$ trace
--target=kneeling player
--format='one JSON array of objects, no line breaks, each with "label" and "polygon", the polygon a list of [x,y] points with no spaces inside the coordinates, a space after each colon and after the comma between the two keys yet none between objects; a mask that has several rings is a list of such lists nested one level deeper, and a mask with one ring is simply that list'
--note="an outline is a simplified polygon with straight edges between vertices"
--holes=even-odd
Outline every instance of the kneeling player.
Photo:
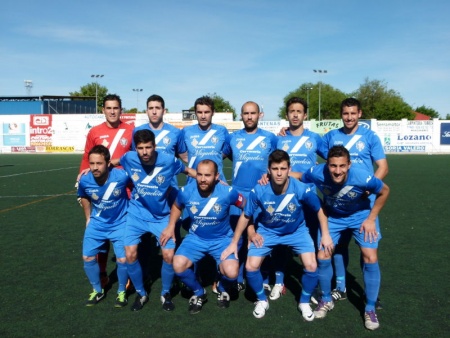
[{"label": "kneeling player", "polygon": [[189,302],[189,313],[194,314],[200,312],[207,298],[205,290],[197,279],[194,272],[190,267],[208,253],[216,260],[221,275],[218,287],[219,292],[217,305],[221,308],[228,308],[230,303],[229,289],[235,286],[239,268],[238,259],[233,256],[220,258],[221,253],[230,244],[233,233],[230,224],[229,210],[231,205],[243,208],[244,200],[243,196],[230,186],[224,185],[219,182],[218,164],[211,160],[203,160],[198,164],[196,180],[189,183],[181,189],[172,207],[169,224],[161,236],[161,243],[162,247],[171,237],[175,241],[174,231],[176,221],[180,218],[183,207],[187,212],[190,219],[190,229],[174,256],[173,265],[176,274],[194,293]]},{"label": "kneeling player", "polygon": [[270,254],[273,248],[278,244],[290,246],[302,262],[304,267],[304,272],[302,278],[302,292],[298,308],[301,312],[304,319],[311,322],[314,318],[314,314],[309,304],[311,294],[318,282],[317,264],[315,256],[315,248],[304,219],[304,206],[311,208],[317,213],[322,233],[322,239],[319,247],[324,247],[327,253],[331,254],[333,246],[328,230],[327,219],[320,205],[320,200],[311,188],[295,179],[289,178],[290,164],[289,154],[282,150],[276,150],[269,155],[269,175],[270,182],[267,186],[257,185],[251,192],[246,206],[239,219],[231,245],[222,253],[222,258],[234,253],[237,255],[237,244],[242,233],[247,226],[250,218],[259,206],[261,210],[257,232],[249,234],[250,244],[246,265],[247,281],[256,294],[257,300],[253,313],[256,318],[262,318],[269,307],[267,296],[264,291],[263,280],[260,270],[261,265],[265,257]]},{"label": "kneeling player", "polygon": [[110,154],[108,149],[100,144],[92,148],[89,153],[89,161],[90,173],[81,177],[78,188],[78,195],[81,199],[81,203],[86,217],[86,228],[83,241],[83,251],[84,269],[93,289],[86,303],[87,306],[93,306],[105,297],[105,293],[101,285],[99,267],[96,257],[104,243],[109,239],[113,244],[117,266],[117,271],[119,286],[115,306],[122,307],[127,304],[126,293],[125,289],[128,278],[125,262],[125,253],[123,239],[126,221],[126,213],[128,202],[128,197],[126,189],[129,180],[125,171],[118,169],[108,169],[110,161]]}]

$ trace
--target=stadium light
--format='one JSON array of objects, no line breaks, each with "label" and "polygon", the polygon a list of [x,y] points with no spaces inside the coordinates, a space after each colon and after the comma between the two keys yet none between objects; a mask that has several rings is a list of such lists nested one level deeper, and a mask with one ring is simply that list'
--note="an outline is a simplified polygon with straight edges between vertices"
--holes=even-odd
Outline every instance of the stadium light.
[{"label": "stadium light", "polygon": [[306,90],[307,94],[307,110],[306,112],[307,116],[307,120],[309,117],[309,95],[310,91],[314,88],[312,87],[307,87],[303,89]]},{"label": "stadium light", "polygon": [[[319,77],[319,100],[318,115],[318,119],[320,122],[321,118],[321,82]],[[313,69],[314,73],[319,73],[319,75],[327,73],[327,70],[317,69],[319,70]]]},{"label": "stadium light", "polygon": [[134,88],[132,89],[135,93],[136,92],[137,107],[136,108],[137,112],[139,112],[139,92],[141,92],[144,90],[142,89]]},{"label": "stadium light", "polygon": [[94,74],[90,76],[92,77],[90,78],[95,78],[96,90],[96,101],[95,112],[97,115],[98,111],[98,78],[101,78],[105,75],[99,74]]}]

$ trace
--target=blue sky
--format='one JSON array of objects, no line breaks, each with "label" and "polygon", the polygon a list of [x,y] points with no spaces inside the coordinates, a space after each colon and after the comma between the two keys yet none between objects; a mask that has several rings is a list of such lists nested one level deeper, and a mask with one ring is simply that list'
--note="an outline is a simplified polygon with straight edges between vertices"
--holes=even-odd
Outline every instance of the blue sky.
[{"label": "blue sky", "polygon": [[[91,74],[105,74],[99,83],[122,97],[124,108],[136,107],[137,96],[132,88],[143,88],[139,96],[139,108],[144,110],[146,98],[152,93],[162,94],[170,111],[175,112],[190,108],[198,96],[215,92],[225,98],[238,110],[245,101],[252,100],[264,106],[265,120],[275,119],[284,96],[304,83],[322,81],[345,92],[355,91],[365,79],[385,81],[389,89],[394,89],[413,107],[425,105],[436,110],[444,117],[450,112],[450,0],[380,0],[376,1],[348,0],[318,0],[314,1],[288,0],[230,0],[102,1],[3,0],[0,15],[0,96],[26,95],[24,80],[33,80],[32,95],[65,95],[92,81]],[[328,73],[319,77],[312,69],[326,69]]]}]

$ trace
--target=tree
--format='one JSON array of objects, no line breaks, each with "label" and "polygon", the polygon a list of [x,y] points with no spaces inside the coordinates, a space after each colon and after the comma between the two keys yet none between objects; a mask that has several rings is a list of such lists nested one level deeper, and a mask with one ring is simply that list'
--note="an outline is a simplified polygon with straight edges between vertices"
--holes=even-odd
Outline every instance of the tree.
[{"label": "tree", "polygon": [[425,107],[427,106],[423,105],[416,108],[415,107],[415,111],[420,113],[431,117],[432,118],[440,118],[440,116],[438,112],[430,107]]},{"label": "tree", "polygon": [[[280,107],[277,115],[284,120],[286,116],[285,109],[286,102],[293,97],[300,97],[306,100],[309,106],[308,111],[308,119],[318,119],[319,115],[319,82],[315,84],[309,83],[305,83],[301,85],[295,90],[288,93],[283,100],[284,106]],[[346,94],[330,85],[320,82],[320,111],[321,119],[340,119],[340,114],[339,109],[341,101],[346,97]]]},{"label": "tree", "polygon": [[379,120],[399,120],[405,118],[410,120],[414,119],[414,115],[412,111],[412,107],[405,102],[398,92],[387,88],[385,81],[375,80],[370,80],[366,78],[364,83],[353,93],[350,95],[356,98],[361,102],[363,114],[363,118],[366,119],[375,118]]},{"label": "tree", "polygon": [[[231,112],[233,115],[233,120],[235,120],[237,116],[236,113],[236,109],[226,100],[222,97],[216,93],[209,93],[205,95],[208,96],[213,99],[216,113],[217,112]],[[190,110],[195,110],[195,107],[191,106]]]},{"label": "tree", "polygon": [[95,82],[93,82],[85,85],[81,87],[79,91],[71,92],[68,94],[71,96],[87,96],[96,97],[96,93],[97,95],[97,112],[101,111],[103,99],[108,93],[108,91],[107,87],[99,85]]}]

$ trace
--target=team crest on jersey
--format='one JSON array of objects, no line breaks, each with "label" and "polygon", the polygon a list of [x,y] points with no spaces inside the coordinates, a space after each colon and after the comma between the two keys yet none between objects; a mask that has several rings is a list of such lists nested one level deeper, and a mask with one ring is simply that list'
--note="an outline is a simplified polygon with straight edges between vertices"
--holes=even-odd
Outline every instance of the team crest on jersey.
[{"label": "team crest on jersey", "polygon": [[365,147],[365,146],[364,142],[360,141],[359,140],[356,144],[356,149],[357,147],[358,151],[362,151]]},{"label": "team crest on jersey", "polygon": [[105,139],[104,138],[101,144],[102,145],[108,148],[109,144],[109,142]]},{"label": "team crest on jersey", "polygon": [[156,181],[158,185],[162,185],[160,184],[164,183],[165,179],[166,178],[162,175],[158,175],[156,178]]},{"label": "team crest on jersey", "polygon": [[192,142],[191,140],[191,145],[194,145],[192,146],[197,147],[198,143],[199,143],[197,138],[193,138]]},{"label": "team crest on jersey", "polygon": [[219,142],[219,138],[218,137],[214,135],[214,136],[211,137],[211,141],[213,144],[217,144]]},{"label": "team crest on jersey", "polygon": [[287,142],[283,144],[282,150],[286,151],[286,153],[289,149],[290,148]]},{"label": "team crest on jersey", "polygon": [[195,215],[198,211],[197,207],[194,205],[190,208],[191,213]]},{"label": "team crest on jersey", "polygon": [[114,189],[113,193],[114,197],[115,195],[116,197],[121,195],[121,189]]},{"label": "team crest on jersey", "polygon": [[121,145],[125,147],[126,145],[127,147],[128,141],[126,138],[121,138],[119,142],[120,142]]},{"label": "team crest on jersey", "polygon": [[98,200],[99,198],[99,196],[95,193],[94,192],[91,196],[92,199],[94,200]]},{"label": "team crest on jersey", "polygon": [[272,206],[273,205],[269,205],[266,210],[271,216],[275,210]]},{"label": "team crest on jersey", "polygon": [[167,146],[169,145],[171,141],[170,137],[167,137],[167,136],[163,138],[163,143],[166,147]]},{"label": "team crest on jersey", "polygon": [[135,180],[135,182],[139,180],[139,175],[135,172],[131,177],[134,182]]},{"label": "team crest on jersey", "polygon": [[221,205],[220,205],[216,203],[215,205],[214,203],[213,210],[216,214],[219,214],[220,213],[222,209]]},{"label": "team crest on jersey", "polygon": [[267,147],[267,143],[265,141],[261,141],[261,143],[259,145],[261,149],[266,149]]},{"label": "team crest on jersey", "polygon": [[313,144],[312,142],[308,140],[308,141],[305,142],[305,146],[307,150],[311,150],[313,148]]},{"label": "team crest on jersey", "polygon": [[347,196],[352,199],[353,199],[357,197],[357,193],[353,191],[349,191],[347,194]]},{"label": "team crest on jersey", "polygon": [[243,147],[243,145],[242,141],[239,141],[236,146],[237,149],[239,149]]},{"label": "team crest on jersey", "polygon": [[292,213],[296,210],[297,207],[296,206],[294,203],[289,203],[287,207],[288,211]]}]

